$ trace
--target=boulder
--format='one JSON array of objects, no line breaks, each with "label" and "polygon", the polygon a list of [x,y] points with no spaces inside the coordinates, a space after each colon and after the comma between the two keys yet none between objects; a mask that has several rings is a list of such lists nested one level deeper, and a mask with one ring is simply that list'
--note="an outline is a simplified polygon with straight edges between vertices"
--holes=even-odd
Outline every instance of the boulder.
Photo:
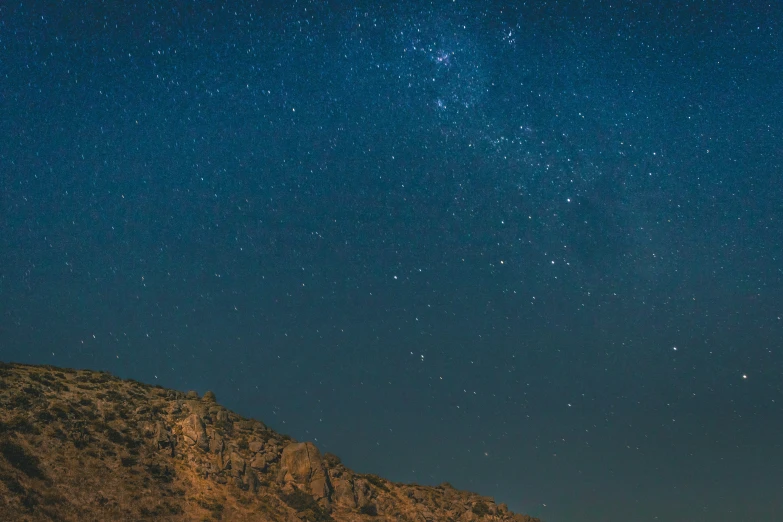
[{"label": "boulder", "polygon": [[244,473],[246,464],[244,458],[236,452],[232,452],[230,457],[231,461],[231,471],[233,476],[238,477]]},{"label": "boulder", "polygon": [[153,433],[153,443],[156,450],[163,450],[170,455],[173,456],[174,452],[174,445],[173,440],[165,425],[162,421],[157,421],[154,426]]},{"label": "boulder", "polygon": [[209,452],[216,454],[221,454],[224,449],[224,440],[219,434],[215,433],[210,437],[209,448]]},{"label": "boulder", "polygon": [[292,443],[283,448],[281,459],[281,474],[284,483],[294,483],[301,489],[309,492],[315,500],[328,499],[331,492],[331,487],[319,450],[310,442],[304,443]]},{"label": "boulder", "polygon": [[332,482],[334,488],[333,495],[334,500],[340,505],[350,508],[356,508],[357,506],[356,498],[352,482],[349,477],[342,476],[344,477],[334,478]]},{"label": "boulder", "polygon": [[268,465],[267,458],[263,455],[259,454],[254,457],[250,464],[251,467],[260,471],[265,471]]},{"label": "boulder", "polygon": [[182,433],[185,439],[186,443],[192,446],[196,446],[205,451],[209,451],[209,443],[204,422],[197,414],[192,414],[178,424],[182,427]]},{"label": "boulder", "polygon": [[255,473],[251,470],[247,470],[243,478],[244,484],[251,492],[255,493],[259,490],[260,483]]},{"label": "boulder", "polygon": [[358,505],[363,506],[369,504],[373,497],[373,492],[366,480],[360,479],[354,481],[354,492],[356,497],[356,501]]}]

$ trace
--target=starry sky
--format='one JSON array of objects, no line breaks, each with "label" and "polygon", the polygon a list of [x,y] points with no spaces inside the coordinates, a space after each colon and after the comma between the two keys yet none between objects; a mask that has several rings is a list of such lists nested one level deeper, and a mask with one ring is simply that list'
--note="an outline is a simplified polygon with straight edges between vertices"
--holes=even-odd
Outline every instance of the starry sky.
[{"label": "starry sky", "polygon": [[65,3],[21,1],[0,4],[0,360],[96,369],[176,389],[214,390],[222,404],[341,457],[348,467],[398,480],[474,490],[549,522],[770,521],[783,519],[783,42],[783,6],[778,2],[373,2],[73,1]]}]

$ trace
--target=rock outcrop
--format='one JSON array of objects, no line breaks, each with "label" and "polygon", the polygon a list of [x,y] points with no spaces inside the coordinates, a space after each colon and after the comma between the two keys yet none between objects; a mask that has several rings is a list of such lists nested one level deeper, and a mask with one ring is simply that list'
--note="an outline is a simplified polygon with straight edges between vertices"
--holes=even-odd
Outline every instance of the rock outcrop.
[{"label": "rock outcrop", "polygon": [[323,454],[310,442],[298,442],[275,432],[259,421],[244,418],[220,406],[211,391],[201,398],[194,392],[184,393],[122,380],[105,373],[0,363],[0,520],[222,520],[307,522],[340,521],[478,522],[483,521],[537,522],[534,518],[512,513],[489,498],[457,490],[448,485],[434,487],[393,483],[374,475],[358,474],[345,467],[335,455]]},{"label": "rock outcrop", "polygon": [[283,448],[281,458],[280,482],[286,485],[306,491],[317,501],[328,501],[331,493],[331,489],[326,469],[323,464],[319,450],[310,442],[303,443],[291,443]]}]

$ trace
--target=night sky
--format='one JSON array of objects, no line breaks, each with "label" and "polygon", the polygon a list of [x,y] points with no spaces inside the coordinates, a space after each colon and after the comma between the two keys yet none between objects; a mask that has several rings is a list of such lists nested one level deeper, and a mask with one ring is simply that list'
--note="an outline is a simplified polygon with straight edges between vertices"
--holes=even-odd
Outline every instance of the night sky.
[{"label": "night sky", "polygon": [[215,391],[221,404],[340,456],[347,466],[398,481],[452,485],[482,493],[548,522],[783,521],[783,5],[779,2],[508,2],[323,2],[39,2],[0,2],[0,360],[94,369],[182,390]]}]

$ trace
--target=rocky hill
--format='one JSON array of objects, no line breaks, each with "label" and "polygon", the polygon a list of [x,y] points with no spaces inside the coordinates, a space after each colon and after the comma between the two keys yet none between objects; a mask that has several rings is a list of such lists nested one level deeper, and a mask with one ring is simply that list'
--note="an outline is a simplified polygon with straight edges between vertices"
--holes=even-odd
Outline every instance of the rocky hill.
[{"label": "rocky hill", "polygon": [[510,512],[490,498],[454,489],[448,483],[435,487],[394,483],[375,475],[358,474],[345,467],[335,455],[321,453],[311,442],[297,442],[266,427],[262,422],[242,417],[217,404],[214,394],[184,393],[118,378],[102,372],[0,363],[0,520],[127,521],[145,520],[308,521],[451,521],[458,522],[501,521],[538,522],[534,518]]}]

